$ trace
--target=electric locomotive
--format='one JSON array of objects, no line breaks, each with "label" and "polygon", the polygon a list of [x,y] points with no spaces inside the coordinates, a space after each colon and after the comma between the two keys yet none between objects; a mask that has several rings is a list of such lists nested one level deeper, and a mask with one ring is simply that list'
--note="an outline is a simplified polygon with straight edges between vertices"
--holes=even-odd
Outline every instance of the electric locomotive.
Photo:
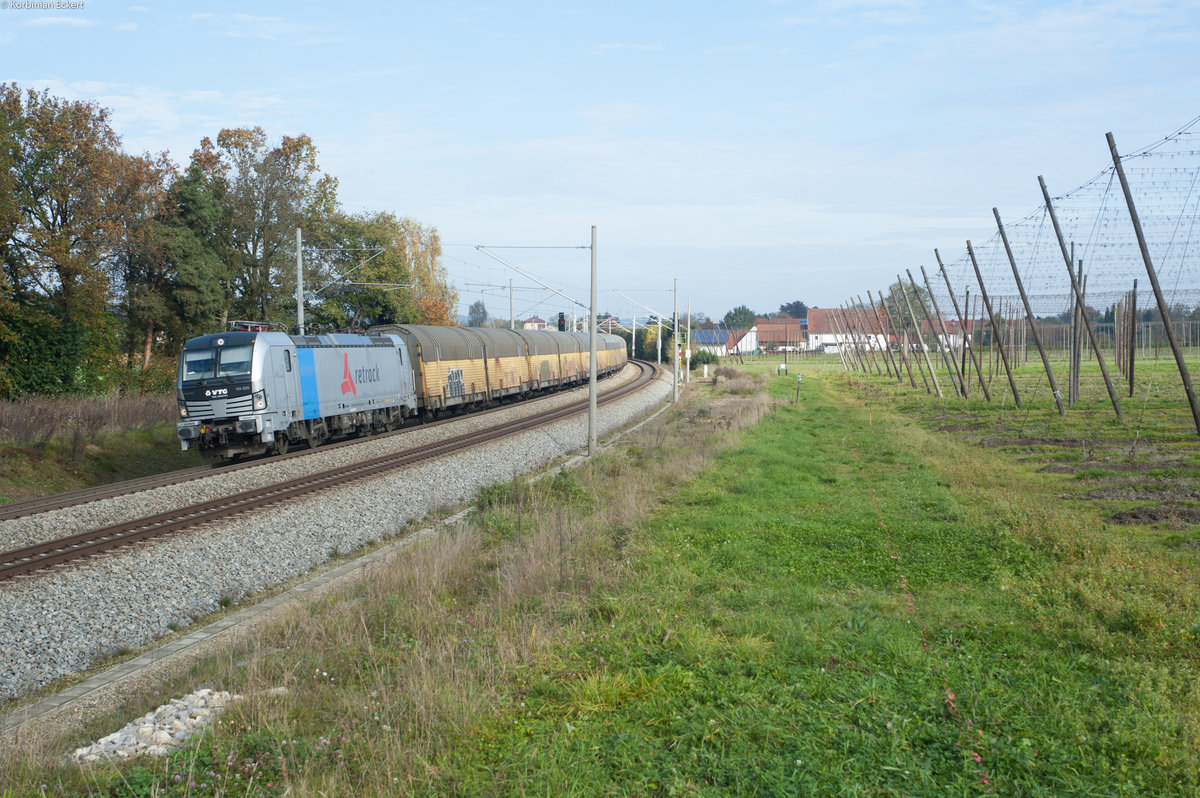
[{"label": "electric locomotive", "polygon": [[[362,435],[397,428],[407,417],[463,410],[578,384],[589,378],[588,336],[581,333],[411,325],[390,325],[372,329],[367,335],[345,334],[294,336],[268,330],[264,324],[243,322],[230,332],[202,336],[188,341],[181,355],[177,386],[180,419],[176,430],[183,449],[198,448],[204,457],[235,459],[245,455],[286,452],[293,442],[314,447],[336,434]],[[597,337],[597,378],[619,371],[626,361],[625,341],[617,335],[602,334]]]},{"label": "electric locomotive", "polygon": [[395,428],[417,409],[411,367],[405,343],[393,335],[359,335],[343,334],[292,336],[258,327],[202,336],[187,342],[180,357],[177,385],[179,416],[177,434],[183,450],[197,448],[207,458],[236,459],[244,455],[286,452],[291,444],[302,442],[315,447],[333,434],[363,434]]}]

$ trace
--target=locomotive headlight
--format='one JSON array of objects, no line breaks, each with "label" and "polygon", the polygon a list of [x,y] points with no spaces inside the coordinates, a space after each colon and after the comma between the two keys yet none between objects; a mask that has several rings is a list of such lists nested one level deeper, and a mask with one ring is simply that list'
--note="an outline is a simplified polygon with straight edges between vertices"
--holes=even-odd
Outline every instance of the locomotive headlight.
[{"label": "locomotive headlight", "polygon": [[253,393],[253,405],[254,409],[259,410],[265,409],[266,405],[265,390],[261,390]]},{"label": "locomotive headlight", "polygon": [[188,409],[184,406],[179,407],[179,413],[181,418],[186,418],[188,415]]}]

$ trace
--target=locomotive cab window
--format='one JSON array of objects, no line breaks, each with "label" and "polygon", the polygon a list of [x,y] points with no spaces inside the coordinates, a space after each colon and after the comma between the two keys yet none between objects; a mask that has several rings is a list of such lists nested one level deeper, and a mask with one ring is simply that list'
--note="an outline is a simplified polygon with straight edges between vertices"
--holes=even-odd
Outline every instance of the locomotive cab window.
[{"label": "locomotive cab window", "polygon": [[219,359],[218,376],[241,376],[250,374],[253,344],[241,344],[227,346],[218,350]]},{"label": "locomotive cab window", "polygon": [[292,370],[292,356],[290,350],[285,350],[285,355],[284,359],[285,371],[290,373]]},{"label": "locomotive cab window", "polygon": [[183,381],[187,381],[205,378],[214,376],[214,351],[210,349],[202,349],[198,350],[188,350],[184,352],[182,374]]},{"label": "locomotive cab window", "polygon": [[185,350],[183,359],[182,376],[184,382],[220,376],[248,376],[251,370],[252,344],[243,344],[209,349]]}]

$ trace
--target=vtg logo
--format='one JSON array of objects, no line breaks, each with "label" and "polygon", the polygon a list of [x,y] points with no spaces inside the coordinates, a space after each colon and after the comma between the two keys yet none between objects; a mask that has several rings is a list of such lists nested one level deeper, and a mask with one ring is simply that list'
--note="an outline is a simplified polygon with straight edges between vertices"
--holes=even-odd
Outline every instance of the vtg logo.
[{"label": "vtg logo", "polygon": [[206,389],[204,396],[210,398],[223,397],[228,395],[228,388],[218,388],[216,389]]}]

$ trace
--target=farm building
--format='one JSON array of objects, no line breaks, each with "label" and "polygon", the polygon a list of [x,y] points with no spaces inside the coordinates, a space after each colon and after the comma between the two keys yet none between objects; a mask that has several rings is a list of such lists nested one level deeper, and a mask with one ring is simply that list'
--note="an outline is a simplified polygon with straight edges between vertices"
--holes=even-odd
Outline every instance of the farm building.
[{"label": "farm building", "polygon": [[745,354],[753,353],[757,346],[757,331],[755,327],[748,331],[729,331],[721,329],[692,329],[691,347],[697,351],[708,351],[720,357],[726,356],[738,352]]},{"label": "farm building", "polygon": [[862,314],[844,313],[839,309],[810,308],[808,312],[808,339],[810,348],[832,350],[853,339],[857,339],[861,345],[880,350],[892,342],[889,320],[885,317],[880,325],[873,313]]},{"label": "farm building", "polygon": [[808,334],[807,319],[789,318],[771,319],[760,318],[756,326],[758,347],[763,351],[799,351],[808,349]]}]

